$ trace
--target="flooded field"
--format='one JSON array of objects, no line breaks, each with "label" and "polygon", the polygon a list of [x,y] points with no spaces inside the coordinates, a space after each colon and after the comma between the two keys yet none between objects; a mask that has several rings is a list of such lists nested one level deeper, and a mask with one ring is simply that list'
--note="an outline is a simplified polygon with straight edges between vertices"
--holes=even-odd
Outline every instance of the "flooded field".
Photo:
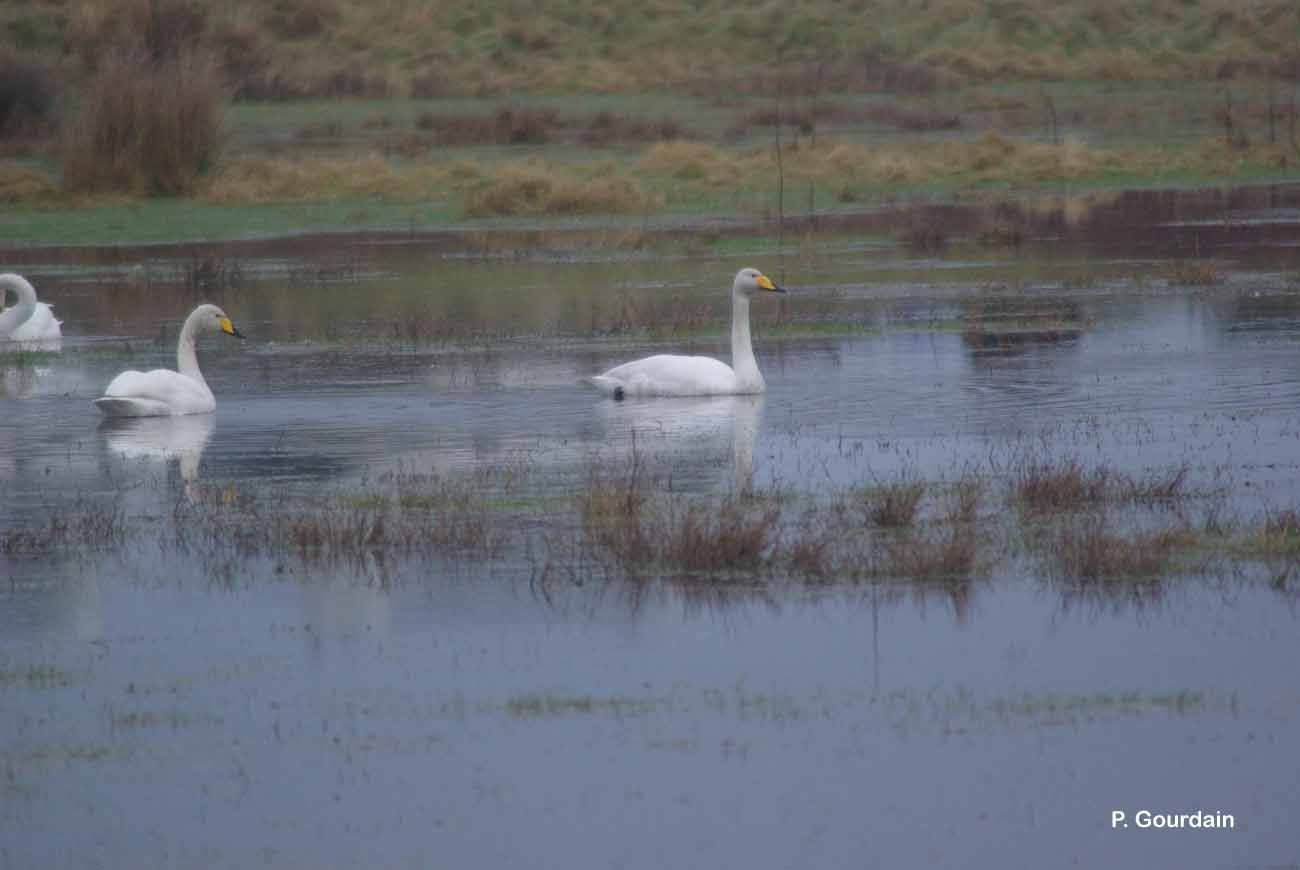
[{"label": "flooded field", "polygon": [[[9,248],[1,268],[27,274],[65,322],[57,346],[0,348],[0,866],[848,866],[1289,866],[1300,859],[1289,824],[1300,807],[1300,683],[1293,664],[1300,652],[1300,187],[1276,187],[885,210],[786,225],[566,229],[321,238],[161,248]],[[728,284],[741,266],[760,266],[791,293],[753,301],[755,350],[768,386],[764,397],[609,401],[580,381],[619,362],[670,349],[727,357]],[[92,403],[117,371],[174,365],[178,323],[199,301],[219,302],[249,339],[204,338],[198,354],[218,404],[212,416],[104,422]],[[1139,830],[1137,811],[1233,814],[1233,830]]]}]

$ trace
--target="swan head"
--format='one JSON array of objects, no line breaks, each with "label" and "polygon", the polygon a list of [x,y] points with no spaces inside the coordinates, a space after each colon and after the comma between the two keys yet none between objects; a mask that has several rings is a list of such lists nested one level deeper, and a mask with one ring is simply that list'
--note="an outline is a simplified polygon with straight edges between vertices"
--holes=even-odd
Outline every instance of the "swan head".
[{"label": "swan head", "polygon": [[246,338],[233,324],[230,318],[220,307],[210,304],[200,305],[194,312],[198,317],[198,326],[205,331],[216,331],[242,339]]},{"label": "swan head", "polygon": [[748,297],[759,291],[786,293],[785,289],[775,283],[762,272],[752,267],[746,267],[737,273],[733,286],[733,294]]}]

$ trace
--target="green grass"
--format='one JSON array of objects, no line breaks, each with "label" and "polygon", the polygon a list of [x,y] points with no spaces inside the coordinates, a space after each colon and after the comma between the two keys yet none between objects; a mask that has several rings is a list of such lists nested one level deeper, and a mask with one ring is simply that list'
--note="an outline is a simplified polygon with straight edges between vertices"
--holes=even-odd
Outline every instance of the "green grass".
[{"label": "green grass", "polygon": [[10,244],[100,245],[166,243],[282,237],[303,234],[379,230],[402,231],[431,229],[447,225],[453,218],[447,203],[400,203],[363,199],[302,203],[273,203],[231,206],[186,199],[152,199],[116,204],[47,208],[13,207],[0,211],[0,237]]}]

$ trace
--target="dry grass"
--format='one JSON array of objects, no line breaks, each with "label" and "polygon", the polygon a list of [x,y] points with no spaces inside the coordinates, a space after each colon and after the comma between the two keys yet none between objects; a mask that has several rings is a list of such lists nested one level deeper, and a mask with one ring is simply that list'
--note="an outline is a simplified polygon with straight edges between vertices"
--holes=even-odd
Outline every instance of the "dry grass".
[{"label": "dry grass", "polygon": [[508,164],[499,168],[488,181],[465,197],[464,212],[469,217],[532,215],[610,214],[635,212],[644,208],[648,201],[635,183],[625,178],[594,177],[590,178],[574,178],[542,165]]},{"label": "dry grass", "polygon": [[54,179],[48,173],[32,167],[4,163],[0,163],[0,203],[36,202],[49,199],[57,195],[58,189]]},{"label": "dry grass", "polygon": [[744,161],[752,158],[752,153],[730,152],[707,144],[682,141],[672,141],[650,145],[640,160],[637,168],[651,174],[668,176],[676,180],[702,184],[711,187],[727,186],[739,183],[746,172]]},{"label": "dry grass", "polygon": [[381,158],[372,155],[353,158],[315,158],[294,160],[279,158],[244,158],[232,161],[220,169],[200,194],[205,200],[229,204],[243,203],[316,201],[359,196],[376,196],[398,200],[414,199],[432,194],[439,178],[435,175],[408,171],[403,173]]}]

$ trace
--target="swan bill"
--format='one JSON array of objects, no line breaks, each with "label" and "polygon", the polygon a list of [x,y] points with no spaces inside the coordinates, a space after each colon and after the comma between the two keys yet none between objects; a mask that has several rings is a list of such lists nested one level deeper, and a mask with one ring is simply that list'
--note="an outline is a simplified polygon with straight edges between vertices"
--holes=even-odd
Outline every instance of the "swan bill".
[{"label": "swan bill", "polygon": [[221,331],[227,334],[240,339],[246,339],[246,336],[239,331],[233,324],[229,317],[222,317],[218,319]]}]

